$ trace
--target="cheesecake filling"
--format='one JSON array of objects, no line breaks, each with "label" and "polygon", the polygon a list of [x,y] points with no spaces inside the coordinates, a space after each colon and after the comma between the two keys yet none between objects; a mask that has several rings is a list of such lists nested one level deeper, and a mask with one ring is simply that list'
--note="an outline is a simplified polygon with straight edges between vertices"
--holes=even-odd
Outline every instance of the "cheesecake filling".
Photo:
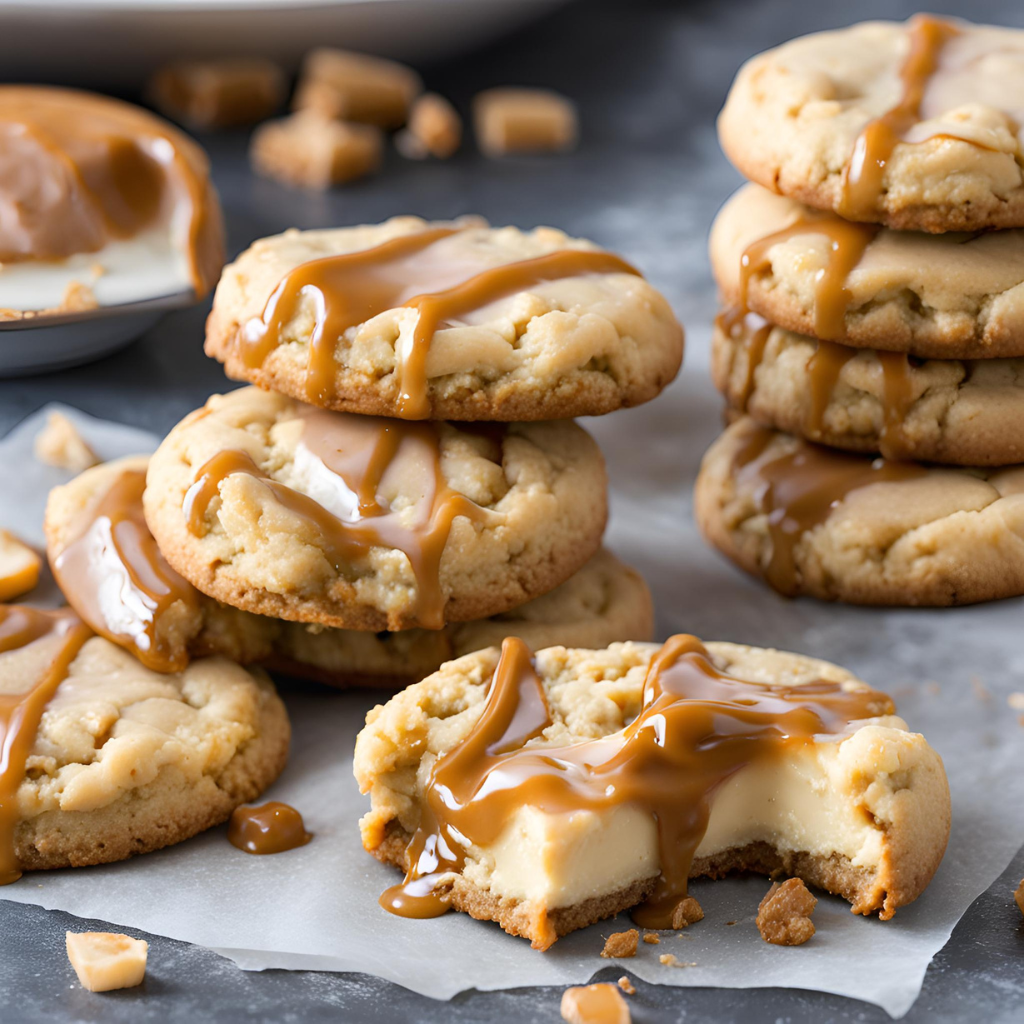
[{"label": "cheesecake filling", "polygon": [[799,852],[840,853],[856,865],[877,863],[882,836],[867,810],[850,798],[851,773],[842,771],[843,746],[875,728],[904,728],[887,696],[863,686],[821,680],[797,686],[754,683],[719,671],[698,639],[683,634],[672,638],[652,657],[644,684],[642,711],[625,729],[608,736],[563,745],[545,744],[544,732],[552,723],[545,692],[528,649],[520,640],[506,639],[482,712],[466,739],[432,764],[420,800],[420,823],[407,848],[407,877],[380,897],[385,909],[405,916],[430,917],[448,910],[447,890],[458,873],[497,895],[532,900],[551,910],[624,889],[634,882],[653,879],[653,892],[632,916],[643,927],[668,927],[681,900],[695,859],[762,840]]}]

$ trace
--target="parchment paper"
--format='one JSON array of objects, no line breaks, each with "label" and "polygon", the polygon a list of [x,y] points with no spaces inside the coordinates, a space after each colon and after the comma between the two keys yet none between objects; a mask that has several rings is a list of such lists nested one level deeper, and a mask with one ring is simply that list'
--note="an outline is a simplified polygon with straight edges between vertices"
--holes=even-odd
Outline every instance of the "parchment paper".
[{"label": "parchment paper", "polygon": [[[614,489],[610,546],[644,572],[656,593],[660,638],[673,631],[801,651],[841,663],[895,696],[901,714],[939,750],[945,761],[953,793],[954,823],[948,853],[925,896],[886,923],[852,916],[845,901],[823,896],[814,915],[818,933],[805,947],[769,947],[758,938],[753,916],[767,885],[763,879],[733,879],[692,886],[706,913],[705,921],[622,962],[599,959],[604,935],[630,925],[625,917],[570,935],[544,955],[488,924],[454,913],[432,921],[406,921],[381,911],[376,898],[395,875],[363,852],[355,823],[367,805],[352,780],[350,750],[373,694],[283,688],[295,728],[291,763],[270,795],[299,807],[316,838],[308,846],[276,857],[250,857],[228,845],[222,827],[176,847],[125,863],[85,870],[30,874],[2,891],[3,897],[210,946],[246,969],[285,968],[368,972],[440,999],[464,990],[583,982],[610,963],[646,980],[675,986],[792,987],[838,993],[876,1003],[896,1018],[907,1011],[918,994],[927,965],[973,899],[991,884],[1024,841],[1024,773],[1020,769],[1024,732],[1006,696],[1024,688],[1024,649],[1021,645],[1022,601],[1016,600],[958,610],[924,611],[867,610],[781,599],[705,549],[691,521],[689,495],[700,454],[717,429],[718,405],[700,371],[688,374],[655,404],[588,423],[605,449]],[[47,488],[68,476],[35,463],[30,441],[43,422],[39,412],[0,443],[0,466],[16,467],[0,497],[0,523],[41,544],[41,517]],[[107,458],[153,447],[153,437],[74,414],[91,443]],[[657,958],[666,951],[695,966],[666,967]]]}]

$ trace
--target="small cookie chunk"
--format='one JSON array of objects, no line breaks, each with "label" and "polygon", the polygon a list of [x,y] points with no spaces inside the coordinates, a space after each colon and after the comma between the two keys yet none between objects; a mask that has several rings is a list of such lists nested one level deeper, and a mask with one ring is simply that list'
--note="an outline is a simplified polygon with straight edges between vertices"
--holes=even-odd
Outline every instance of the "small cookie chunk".
[{"label": "small cookie chunk", "polygon": [[285,89],[284,77],[280,68],[271,60],[253,57],[182,61],[164,67],[155,74],[148,87],[148,94],[153,104],[164,114],[195,128],[207,130],[252,124],[272,116],[282,103]]},{"label": "small cookie chunk", "polygon": [[455,109],[448,100],[436,93],[426,93],[415,101],[410,112],[408,126],[394,138],[396,147],[402,155],[410,159],[424,159],[428,157],[447,159],[458,150],[462,136],[462,121]]},{"label": "small cookie chunk", "polygon": [[149,943],[123,934],[91,932],[77,933],[66,931],[66,950],[68,958],[82,986],[90,992],[102,992],[134,987],[142,983],[145,975]]},{"label": "small cookie chunk", "polygon": [[489,431],[461,430],[447,424],[412,424],[317,410],[278,394],[245,388],[212,399],[172,430],[151,459],[144,498],[146,520],[168,563],[202,592],[233,607],[265,615],[350,629],[393,630],[419,625],[429,628],[499,614],[553,589],[580,569],[598,549],[607,514],[605,470],[600,452],[588,434],[571,422],[515,424]]},{"label": "small cookie chunk", "polygon": [[1024,226],[1024,177],[1021,170],[1022,146],[1016,124],[1024,90],[1024,30],[941,21],[922,14],[905,23],[870,22],[799,38],[752,58],[740,69],[718,121],[719,139],[728,157],[746,177],[782,194],[856,220],[879,222],[894,228],[938,232]]},{"label": "small cookie chunk", "polygon": [[72,471],[79,473],[97,464],[99,460],[95,453],[68,417],[58,411],[49,413],[45,426],[34,439],[34,455],[40,461],[53,467]]},{"label": "small cookie chunk", "polygon": [[[591,985],[568,988],[563,994],[560,1006],[560,1015],[567,1024],[631,1024],[630,1011],[620,992],[610,983],[596,983]],[[620,979],[619,986],[629,994],[630,988],[622,987],[622,981],[627,979]]]},{"label": "small cookie chunk", "polygon": [[398,128],[405,123],[410,105],[422,89],[422,81],[417,73],[407,66],[380,58],[354,52],[320,47],[307,55],[293,101],[294,108],[299,111],[312,111],[320,117],[373,124],[386,129]]},{"label": "small cookie chunk", "polygon": [[0,602],[7,602],[30,591],[38,584],[42,562],[40,556],[31,548],[7,530],[0,529]]},{"label": "small cookie chunk", "polygon": [[[954,359],[1024,356],[1024,230],[938,236],[848,225],[755,185],[746,185],[725,204],[713,224],[709,245],[713,270],[726,305],[746,306],[774,323],[803,334],[853,345],[908,353],[923,358]],[[752,255],[747,282],[743,288],[741,263],[748,249]],[[849,271],[833,276],[834,269],[849,266]]]},{"label": "small cookie chunk", "polygon": [[[377,858],[405,869],[418,888],[392,888],[382,902],[400,914],[411,899],[418,916],[459,908],[546,949],[561,936],[631,907],[639,925],[650,911],[670,919],[675,898],[636,908],[664,883],[675,894],[689,877],[747,870],[793,874],[850,900],[855,912],[885,917],[921,894],[941,860],[949,830],[949,792],[940,759],[920,735],[909,733],[888,699],[834,665],[792,654],[677,636],[664,645],[617,643],[602,651],[552,648],[532,654],[513,642],[460,658],[371,711],[356,743],[353,772],[372,806],[360,823],[364,847]],[[787,728],[811,729],[806,741],[757,749],[735,737],[749,728],[739,720],[753,714],[763,735],[763,719],[752,704],[772,715],[786,713]],[[429,840],[440,833],[459,849],[439,860],[419,859],[416,850],[441,848]],[[739,743],[744,765],[718,785],[716,773],[730,765],[730,743]],[[662,863],[659,850],[689,849],[696,839],[695,856]],[[692,811],[702,799],[710,802],[710,816],[702,835]],[[419,866],[426,862],[434,889],[424,897]],[[713,725],[720,714],[730,716],[734,729]],[[694,717],[708,713],[707,727],[693,728]],[[812,710],[817,699],[828,699],[830,711]],[[830,737],[815,738],[827,718]],[[661,827],[674,839],[660,845]],[[446,786],[443,806],[434,786]]]},{"label": "small cookie chunk", "polygon": [[997,470],[938,468],[914,463],[896,463],[834,451],[762,427],[746,416],[727,429],[705,455],[695,489],[695,516],[706,539],[746,571],[764,577],[776,590],[789,595],[803,594],[850,603],[907,606],[959,605],[1024,594],[1024,466]]},{"label": "small cookie chunk", "polygon": [[636,956],[639,940],[639,932],[635,928],[609,935],[600,954],[601,958],[630,958]]},{"label": "small cookie chunk", "polygon": [[704,919],[704,913],[698,901],[692,897],[687,897],[678,904],[673,911],[671,924],[672,930],[681,930]]},{"label": "small cookie chunk", "polygon": [[575,147],[578,136],[578,122],[576,108],[571,100],[551,90],[523,88],[493,88],[477,94],[473,101],[473,113],[476,139],[482,152],[491,158],[520,153],[561,152]]},{"label": "small cookie chunk", "polygon": [[[290,729],[287,714],[269,679],[260,670],[247,670],[222,658],[199,659],[180,673],[160,674],[146,669],[133,656],[101,637],[92,637],[79,650],[44,711],[17,793],[18,820],[13,835],[14,854],[23,870],[76,867],[115,861],[177,843],[227,819],[236,806],[256,797],[276,779],[287,759]],[[32,644],[0,656],[0,692],[22,692],[35,682]]]},{"label": "small cookie chunk", "polygon": [[295,114],[260,125],[253,134],[250,146],[250,159],[256,173],[290,185],[324,190],[336,185],[365,176],[377,169],[382,159],[383,141],[379,130],[371,126],[326,120],[313,113],[300,112]]},{"label": "small cookie chunk", "polygon": [[762,939],[769,944],[793,946],[805,944],[815,933],[815,927],[811,919],[817,901],[800,878],[791,878],[781,884],[774,882],[759,905],[756,923]]},{"label": "small cookie chunk", "polygon": [[712,344],[712,377],[732,408],[747,413],[759,423],[849,452],[881,452],[886,457],[968,466],[1004,466],[1024,461],[1024,359],[956,360],[918,360],[901,353],[851,348],[832,342],[822,342],[769,324],[752,314],[744,318],[723,314],[716,321]]},{"label": "small cookie chunk", "polygon": [[490,228],[475,220],[443,225],[403,216],[380,225],[286,233],[257,241],[224,271],[207,325],[206,353],[223,362],[229,375],[334,410],[416,419],[526,421],[601,414],[651,400],[676,376],[682,359],[683,333],[666,300],[627,263],[589,243],[553,229]]}]

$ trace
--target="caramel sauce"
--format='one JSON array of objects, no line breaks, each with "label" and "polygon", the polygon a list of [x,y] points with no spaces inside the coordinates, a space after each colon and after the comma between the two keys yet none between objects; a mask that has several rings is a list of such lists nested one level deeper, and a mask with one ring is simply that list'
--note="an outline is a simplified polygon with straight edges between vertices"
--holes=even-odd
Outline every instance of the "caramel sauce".
[{"label": "caramel sauce", "polygon": [[771,548],[768,564],[762,568],[762,575],[773,588],[784,595],[793,596],[799,591],[799,575],[795,561],[795,548],[804,536],[827,519],[833,509],[855,491],[878,483],[906,481],[924,476],[928,472],[923,466],[848,454],[801,441],[791,452],[779,455],[769,453],[768,448],[776,433],[764,428],[752,427],[748,437],[734,457],[734,470],[738,488],[752,488],[761,513],[767,516]]},{"label": "caramel sauce", "polygon": [[311,335],[305,386],[308,401],[324,406],[335,398],[336,346],[343,333],[387,310],[398,307],[413,308],[418,315],[410,345],[396,347],[396,370],[399,388],[398,415],[405,419],[424,419],[430,415],[426,361],[433,336],[442,325],[461,318],[500,299],[549,281],[589,274],[626,273],[637,275],[635,268],[611,253],[569,249],[501,266],[488,266],[478,257],[453,253],[444,241],[466,229],[462,227],[435,227],[389,240],[370,249],[310,261],[291,270],[272,293],[261,317],[251,319],[238,328],[232,347],[245,366],[256,370],[285,339],[284,329],[296,316],[303,301],[313,300],[316,321]]},{"label": "caramel sauce", "polygon": [[0,885],[11,884],[22,875],[14,848],[14,834],[19,818],[17,792],[24,778],[25,768],[45,707],[64,678],[72,661],[92,632],[71,612],[48,612],[17,605],[0,605],[0,676],[2,676],[4,658],[25,647],[56,641],[52,658],[40,677],[27,692],[16,693],[0,692]]},{"label": "caramel sauce", "polygon": [[172,605],[179,604],[192,611],[198,607],[198,593],[168,565],[157,547],[143,516],[142,497],[145,486],[145,470],[126,470],[71,523],[69,543],[52,558],[54,577],[71,606],[94,631],[134,653],[147,668],[162,672],[182,671],[188,663],[188,651],[173,648],[161,634],[160,619]]},{"label": "caramel sauce", "polygon": [[[761,318],[738,307],[733,307],[715,316],[716,327],[731,339],[739,341],[743,349],[746,361],[746,367],[744,383],[734,402],[734,407],[745,412],[756,384],[756,372],[763,359],[772,328],[771,324]],[[755,319],[756,323],[751,328],[750,319]]]},{"label": "caramel sauce", "polygon": [[820,438],[824,428],[824,413],[832,397],[842,369],[855,355],[855,350],[829,341],[819,340],[815,351],[808,360],[806,366],[808,377],[810,402],[804,428],[808,435],[813,438]]},{"label": "caramel sauce", "polygon": [[873,120],[865,127],[856,140],[853,153],[844,173],[842,202],[839,211],[842,215],[854,219],[869,219],[876,213],[877,201],[883,190],[883,182],[886,166],[897,144],[905,140],[906,133],[920,121],[922,104],[929,81],[938,69],[941,50],[950,39],[960,34],[960,29],[949,21],[918,13],[909,23],[910,49],[900,71],[902,94],[898,103],[883,115]]},{"label": "caramel sauce", "polygon": [[903,353],[880,351],[876,353],[882,367],[883,381],[882,403],[883,407],[883,421],[880,439],[880,448],[883,455],[889,459],[899,458],[906,453],[907,446],[904,431],[904,422],[915,400],[912,384],[910,357]]},{"label": "caramel sauce", "polygon": [[[353,564],[365,559],[372,547],[386,547],[402,551],[410,561],[417,584],[416,624],[431,629],[443,628],[445,600],[440,580],[440,563],[455,517],[464,516],[481,523],[495,515],[448,486],[442,471],[438,429],[433,423],[417,423],[309,409],[302,414],[303,426],[300,447],[336,479],[341,517],[306,495],[268,477],[247,454],[236,450],[221,451],[201,467],[186,495],[183,508],[191,533],[201,537],[210,504],[224,479],[239,472],[250,475],[267,487],[276,501],[309,523],[335,569],[346,578],[353,577]],[[414,510],[392,511],[380,491],[393,473],[409,486],[408,491],[420,495]]]},{"label": "caramel sauce", "polygon": [[563,746],[528,746],[552,723],[543,687],[534,668],[531,653],[522,640],[506,638],[481,716],[465,739],[434,762],[426,782],[419,827],[408,846],[406,879],[381,895],[381,906],[394,913],[412,917],[433,917],[448,910],[444,876],[463,871],[469,845],[487,846],[496,842],[519,808],[530,806],[550,815],[584,810],[607,812],[626,803],[649,812],[657,827],[660,872],[651,897],[631,915],[641,927],[669,928],[674,908],[685,898],[693,858],[706,830],[716,788],[745,766],[781,756],[786,750],[814,743],[821,734],[843,734],[851,721],[894,712],[890,698],[871,690],[846,691],[838,683],[821,681],[795,687],[748,682],[718,671],[700,641],[687,634],[671,637],[652,659],[644,683],[642,711],[624,730],[610,736]]},{"label": "caramel sauce", "polygon": [[133,105],[89,93],[49,87],[0,85],[0,261],[59,260],[77,253],[95,252],[114,240],[126,239],[158,223],[187,223],[187,249],[192,281],[198,296],[206,293],[217,280],[225,257],[221,214],[208,180],[208,163],[200,147],[168,123]]},{"label": "caramel sauce", "polygon": [[229,821],[228,838],[232,845],[250,854],[263,855],[277,854],[306,845],[313,837],[305,828],[301,813],[289,805],[276,801],[271,801],[260,806],[240,806],[234,810]]}]

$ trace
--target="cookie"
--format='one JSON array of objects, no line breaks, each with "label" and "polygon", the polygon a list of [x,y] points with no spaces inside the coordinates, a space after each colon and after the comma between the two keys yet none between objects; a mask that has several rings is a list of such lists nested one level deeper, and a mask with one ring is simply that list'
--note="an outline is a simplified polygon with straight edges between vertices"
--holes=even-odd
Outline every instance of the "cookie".
[{"label": "cookie", "polygon": [[746,416],[730,426],[705,455],[695,488],[695,514],[704,538],[747,571],[763,578],[780,593],[862,604],[909,606],[960,605],[1024,594],[1024,466],[995,470],[929,467],[918,463],[898,463],[835,451],[760,426]]},{"label": "cookie", "polygon": [[950,820],[949,790],[939,756],[896,715],[891,700],[834,665],[793,654],[676,636],[663,645],[625,643],[598,650],[551,648],[534,654],[517,640],[458,659],[370,712],[355,745],[354,770],[362,792],[370,794],[371,808],[360,822],[364,847],[378,858],[406,870],[406,880],[381,896],[384,909],[412,917],[436,916],[452,906],[530,939],[535,948],[546,949],[560,936],[628,908],[639,926],[668,928],[685,898],[687,878],[745,870],[794,875],[848,899],[857,913],[888,917],[922,893],[944,855]]},{"label": "cookie", "polygon": [[398,217],[379,225],[286,233],[257,241],[224,271],[207,324],[206,353],[223,362],[229,375],[325,408],[411,419],[530,421],[600,414],[653,399],[678,373],[683,351],[683,332],[665,299],[626,262],[588,242],[551,229],[490,228],[477,219],[432,224],[415,217]]},{"label": "cookie", "polygon": [[1024,88],[1024,31],[917,15],[906,23],[870,22],[798,38],[750,59],[739,71],[718,121],[719,139],[728,157],[746,177],[784,195],[853,220],[883,223],[892,228],[935,232],[1024,227],[1024,181],[1018,123]]},{"label": "cookie", "polygon": [[739,190],[722,208],[712,228],[709,247],[713,271],[726,304],[748,308],[788,330],[845,344],[905,352],[921,358],[960,359],[1024,356],[1024,231],[936,236],[849,224],[751,184]]},{"label": "cookie", "polygon": [[[90,632],[67,613],[49,613],[7,605],[0,612],[0,694],[19,694],[25,717],[9,740],[20,757],[4,769],[0,791],[12,794],[13,816],[0,815],[0,863],[11,858],[16,871],[90,865],[114,861],[174,844],[226,819],[235,807],[258,796],[280,774],[287,757],[290,730],[286,711],[267,676],[258,670],[247,670],[222,658],[200,659],[179,673],[157,674],[146,668],[129,653]],[[13,705],[0,701],[8,715]]]},{"label": "cookie", "polygon": [[716,321],[712,344],[712,377],[732,408],[746,412],[759,423],[850,452],[880,452],[887,457],[968,466],[1001,466],[1024,461],[1024,359],[918,361],[906,354],[854,348],[809,338],[770,324],[753,314],[743,318],[722,314]]},{"label": "cookie", "polygon": [[396,630],[418,626],[429,628],[500,614],[552,590],[581,568],[598,549],[607,516],[606,476],[599,448],[583,430],[569,421],[462,428],[442,423],[413,423],[321,411],[281,395],[245,388],[210,400],[171,431],[150,461],[144,498],[145,518],[167,563],[203,593],[233,607],[263,615],[349,629]]},{"label": "cookie", "polygon": [[104,464],[51,491],[45,517],[48,555],[57,580],[68,600],[92,629],[128,650],[156,672],[184,668],[190,658],[219,653],[241,663],[255,662],[337,686],[404,686],[436,670],[446,660],[518,635],[537,648],[559,640],[567,644],[599,646],[618,640],[647,640],[654,633],[651,596],[642,576],[602,549],[579,572],[547,594],[494,618],[449,625],[440,631],[420,630],[381,633],[314,627],[239,611],[201,594],[174,573],[154,543],[143,518],[142,495],[148,458],[140,455]]}]

